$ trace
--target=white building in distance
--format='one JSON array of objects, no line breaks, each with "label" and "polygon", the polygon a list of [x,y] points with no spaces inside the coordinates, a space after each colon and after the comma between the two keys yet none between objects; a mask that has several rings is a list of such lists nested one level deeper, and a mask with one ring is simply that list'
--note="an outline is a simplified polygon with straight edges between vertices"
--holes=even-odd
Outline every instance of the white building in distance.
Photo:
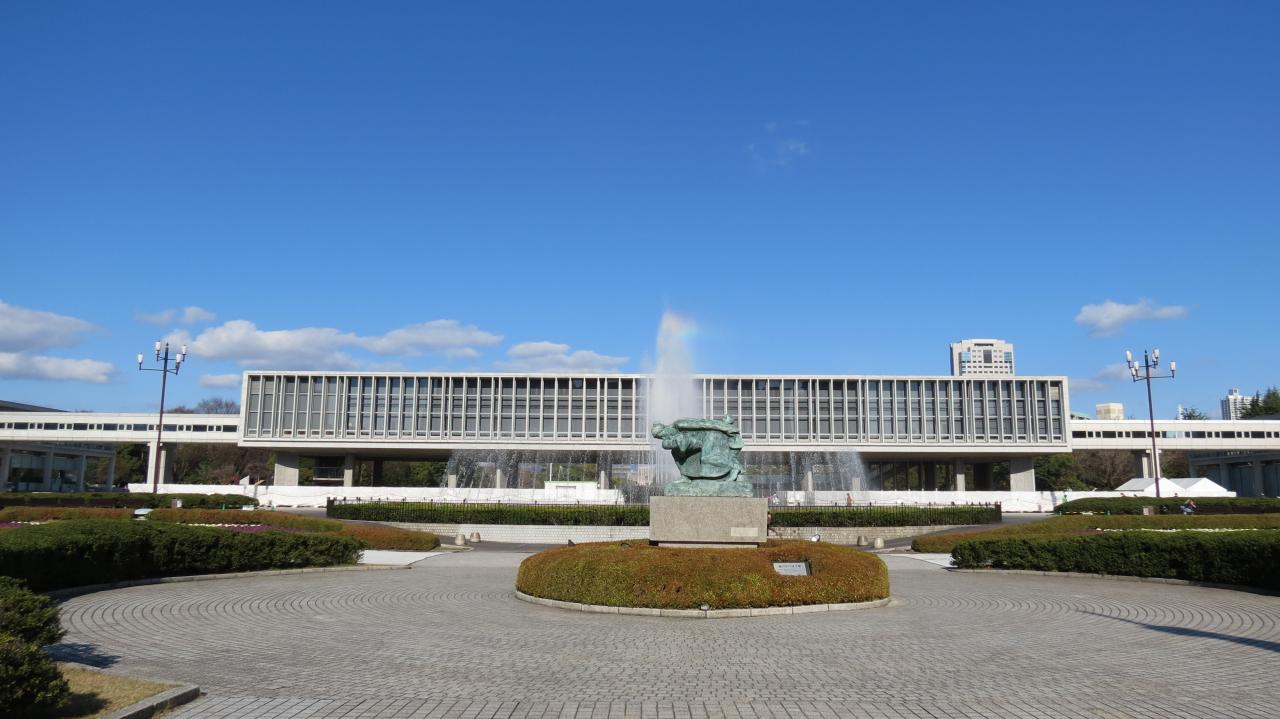
[{"label": "white building in distance", "polygon": [[1095,416],[1097,420],[1121,420],[1125,419],[1124,406],[1122,403],[1116,403],[1100,403],[1095,405]]},{"label": "white building in distance", "polygon": [[1253,397],[1241,394],[1239,388],[1232,388],[1227,396],[1222,399],[1220,404],[1221,410],[1221,417],[1225,420],[1233,420],[1240,419],[1242,414],[1251,404]]},{"label": "white building in distance", "polygon": [[1015,374],[1014,345],[998,339],[965,339],[950,344],[951,370],[952,376],[976,375],[989,376],[1011,376]]}]

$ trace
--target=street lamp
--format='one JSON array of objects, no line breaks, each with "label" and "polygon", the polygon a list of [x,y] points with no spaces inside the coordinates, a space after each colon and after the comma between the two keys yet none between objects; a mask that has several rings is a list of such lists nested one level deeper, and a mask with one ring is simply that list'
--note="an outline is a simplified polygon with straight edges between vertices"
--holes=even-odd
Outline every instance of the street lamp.
[{"label": "street lamp", "polygon": [[1130,374],[1133,382],[1145,381],[1147,393],[1150,425],[1150,435],[1152,447],[1152,464],[1155,481],[1156,498],[1160,498],[1159,480],[1161,475],[1158,451],[1156,445],[1156,435],[1151,385],[1151,379],[1172,378],[1176,375],[1176,362],[1169,362],[1169,375],[1154,374],[1160,362],[1160,349],[1148,351],[1144,350],[1142,360],[1140,364],[1135,361],[1131,352],[1126,351],[1126,359]]},{"label": "street lamp", "polygon": [[[169,374],[177,375],[187,354],[187,345],[182,345],[181,349],[172,359],[168,342],[156,341],[154,346],[155,354],[155,361],[162,363],[160,368],[143,368],[144,357],[142,353],[137,354],[137,361],[140,371],[156,371],[162,373],[159,419],[157,426],[157,441],[154,459],[153,484],[153,493],[158,493],[158,486],[163,460],[163,450],[162,443],[164,408],[167,385],[167,378]],[[173,368],[169,367],[172,360]]]}]

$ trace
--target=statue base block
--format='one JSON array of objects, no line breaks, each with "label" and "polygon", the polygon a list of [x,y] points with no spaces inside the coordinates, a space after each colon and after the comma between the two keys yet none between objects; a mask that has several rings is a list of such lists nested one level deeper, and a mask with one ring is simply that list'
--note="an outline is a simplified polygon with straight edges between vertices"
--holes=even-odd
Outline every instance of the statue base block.
[{"label": "statue base block", "polygon": [[729,481],[705,479],[701,480],[682,480],[669,482],[664,488],[664,496],[728,497],[753,497],[753,488],[750,482],[744,481]]},{"label": "statue base block", "polygon": [[756,547],[767,541],[767,524],[768,502],[765,498],[709,496],[655,496],[650,498],[650,542],[661,546]]}]

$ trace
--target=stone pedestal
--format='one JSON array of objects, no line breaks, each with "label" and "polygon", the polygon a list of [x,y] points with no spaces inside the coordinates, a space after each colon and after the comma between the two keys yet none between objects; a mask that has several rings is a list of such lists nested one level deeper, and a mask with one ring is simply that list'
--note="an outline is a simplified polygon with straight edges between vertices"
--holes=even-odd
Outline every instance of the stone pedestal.
[{"label": "stone pedestal", "polygon": [[767,541],[767,524],[768,502],[766,498],[736,497],[656,496],[650,498],[650,542],[662,546],[716,547],[755,547]]}]

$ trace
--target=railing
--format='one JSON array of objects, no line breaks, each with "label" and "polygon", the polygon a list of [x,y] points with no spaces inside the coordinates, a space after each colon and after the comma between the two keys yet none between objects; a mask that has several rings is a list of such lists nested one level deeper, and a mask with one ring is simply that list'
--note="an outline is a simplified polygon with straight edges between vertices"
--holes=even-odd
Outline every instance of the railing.
[{"label": "railing", "polygon": [[[434,502],[329,499],[326,514],[333,518],[408,523],[598,526],[647,526],[649,522],[649,506],[645,504],[621,505],[586,504],[581,505],[508,503]],[[771,525],[778,526],[849,527],[959,525],[998,523],[1002,521],[1001,504],[893,506],[870,505],[770,507]]]}]

